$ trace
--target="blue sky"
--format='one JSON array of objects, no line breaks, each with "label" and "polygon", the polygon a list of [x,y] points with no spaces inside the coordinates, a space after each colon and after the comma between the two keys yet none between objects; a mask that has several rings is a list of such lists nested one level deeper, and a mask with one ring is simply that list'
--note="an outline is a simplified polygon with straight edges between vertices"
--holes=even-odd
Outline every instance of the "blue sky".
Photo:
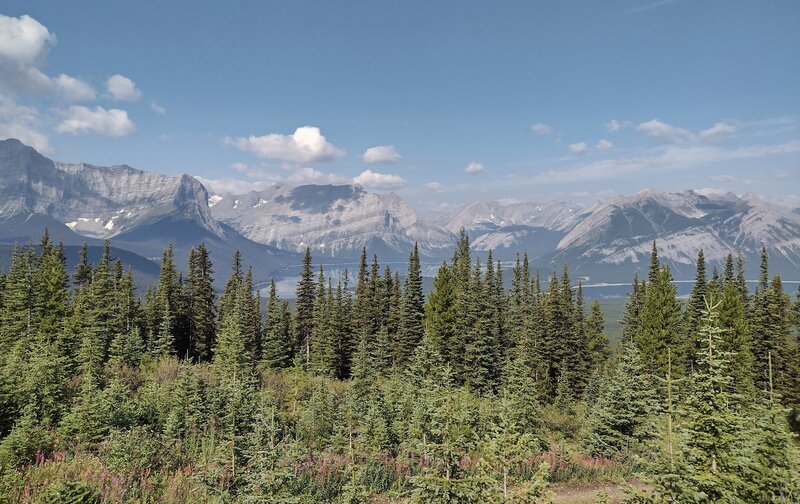
[{"label": "blue sky", "polygon": [[595,1],[371,1],[129,2],[111,1],[49,2],[11,0],[0,5],[0,137],[17,136],[58,160],[128,165],[169,174],[188,173],[203,178],[212,189],[242,191],[279,182],[359,182],[375,191],[394,190],[422,209],[441,210],[480,198],[532,200],[565,199],[582,202],[650,187],[665,190],[696,188],[753,192],[800,207],[800,3],[793,1],[633,0]]}]

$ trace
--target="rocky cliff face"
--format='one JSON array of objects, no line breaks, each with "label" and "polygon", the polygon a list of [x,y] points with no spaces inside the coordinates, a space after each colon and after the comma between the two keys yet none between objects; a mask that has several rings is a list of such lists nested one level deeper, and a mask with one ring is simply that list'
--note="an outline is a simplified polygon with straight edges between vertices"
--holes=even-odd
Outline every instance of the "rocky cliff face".
[{"label": "rocky cliff face", "polygon": [[132,231],[167,216],[182,220],[189,219],[216,236],[222,236],[222,229],[212,217],[207,204],[208,195],[203,185],[189,175],[167,176],[134,169],[128,166],[99,167],[83,163],[69,164],[55,162],[15,140],[0,141],[0,218],[6,218],[27,214],[47,215],[64,224],[76,233],[93,238],[108,238]]},{"label": "rocky cliff face", "polygon": [[438,226],[424,221],[413,208],[393,193],[381,195],[368,192],[358,185],[306,185],[295,187],[277,185],[263,191],[237,195],[215,196],[212,200],[212,212],[215,218],[228,225],[253,241],[299,252],[308,247],[320,254],[330,257],[356,257],[362,247],[367,246],[370,250],[383,255],[405,257],[417,241],[422,253],[430,256],[451,248],[455,240],[453,234]]},{"label": "rocky cliff face", "polygon": [[615,198],[595,205],[583,211],[587,216],[560,240],[554,252],[546,258],[551,261],[574,264],[588,271],[598,271],[607,265],[610,271],[626,266],[640,269],[646,267],[653,240],[657,240],[661,259],[671,264],[679,276],[688,277],[692,272],[698,250],[702,248],[707,261],[721,264],[728,254],[743,254],[753,269],[757,263],[757,255],[763,244],[766,248],[774,265],[796,278],[800,272],[800,215],[790,209],[770,203],[755,195],[715,194],[703,194],[693,191],[678,193],[665,193],[652,190],[646,190],[632,196]]}]

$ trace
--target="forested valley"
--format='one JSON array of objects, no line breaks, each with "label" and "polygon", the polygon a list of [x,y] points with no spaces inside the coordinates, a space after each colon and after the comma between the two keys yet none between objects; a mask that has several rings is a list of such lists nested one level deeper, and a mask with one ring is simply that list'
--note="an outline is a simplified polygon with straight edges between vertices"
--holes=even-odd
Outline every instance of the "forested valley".
[{"label": "forested valley", "polygon": [[[100,262],[89,265],[85,250],[75,271],[66,271],[62,247],[45,235],[39,243],[15,247],[10,268],[0,279],[0,502],[127,502],[544,503],[558,498],[555,489],[611,481],[624,490],[626,502],[800,502],[800,471],[797,432],[800,428],[800,300],[786,292],[779,276],[770,277],[766,252],[762,253],[756,290],[749,291],[742,259],[730,255],[722,271],[707,271],[702,251],[697,256],[697,277],[689,299],[679,299],[669,268],[660,263],[655,242],[647,278],[634,278],[622,322],[621,340],[610,342],[599,300],[588,303],[567,270],[534,272],[524,254],[506,271],[490,255],[483,261],[472,256],[464,231],[451,261],[442,265],[427,296],[423,292],[419,252],[412,251],[406,272],[393,271],[365,252],[353,277],[326,274],[307,251],[294,302],[279,298],[274,281],[261,299],[237,252],[229,269],[213,265],[203,244],[192,250],[184,277],[170,246],[164,252],[158,284],[142,292],[107,244]],[[223,292],[213,289],[215,274],[228,277]],[[612,502],[614,498],[601,490],[589,502]]]}]

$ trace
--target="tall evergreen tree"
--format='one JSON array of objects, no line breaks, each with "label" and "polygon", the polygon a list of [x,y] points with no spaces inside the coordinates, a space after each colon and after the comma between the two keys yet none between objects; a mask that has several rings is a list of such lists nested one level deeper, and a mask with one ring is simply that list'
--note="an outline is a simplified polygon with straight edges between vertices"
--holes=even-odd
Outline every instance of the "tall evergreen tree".
[{"label": "tall evergreen tree", "polygon": [[684,333],[684,340],[689,347],[682,351],[687,357],[690,368],[694,366],[694,358],[697,349],[695,348],[696,338],[692,337],[695,334],[704,309],[705,298],[707,297],[708,291],[705,260],[703,250],[700,249],[697,256],[695,281],[684,312],[684,321],[683,325]]},{"label": "tall evergreen tree", "polygon": [[408,270],[402,295],[398,333],[395,342],[395,354],[394,359],[396,364],[404,366],[409,363],[417,346],[422,339],[424,331],[423,321],[424,309],[424,300],[418,244],[415,244],[410,256]]},{"label": "tall evergreen tree", "polygon": [[644,304],[646,288],[644,283],[639,283],[638,273],[634,273],[634,276],[631,290],[628,296],[628,300],[625,305],[625,310],[621,319],[623,340],[631,342],[635,341],[638,337],[641,314],[641,310]]},{"label": "tall evergreen tree", "polygon": [[587,421],[588,431],[584,441],[590,454],[610,457],[627,454],[635,443],[645,439],[648,433],[643,429],[647,416],[654,408],[653,384],[635,345],[628,342],[623,342],[620,357],[609,376],[602,382],[598,398],[590,407]]},{"label": "tall evergreen tree", "polygon": [[296,317],[294,326],[295,332],[295,342],[296,352],[303,355],[307,365],[310,361],[311,341],[314,325],[315,302],[316,298],[314,274],[312,266],[312,259],[310,248],[307,248],[304,256],[302,269],[297,288],[296,301]]},{"label": "tall evergreen tree", "polygon": [[641,309],[639,329],[637,337],[637,345],[649,371],[659,376],[665,375],[667,371],[667,348],[671,349],[673,354],[679,356],[678,360],[681,367],[685,366],[686,356],[682,354],[684,347],[681,326],[681,307],[677,297],[677,291],[675,286],[672,282],[672,276],[669,269],[665,266],[659,270],[654,282],[647,284],[645,299]]},{"label": "tall evergreen tree", "polygon": [[705,346],[697,356],[697,366],[691,376],[688,396],[684,408],[684,445],[681,457],[673,473],[659,478],[657,487],[661,487],[662,494],[673,502],[733,502],[745,495],[750,484],[743,476],[747,463],[746,456],[741,450],[740,441],[744,432],[741,417],[734,408],[735,402],[730,394],[730,378],[727,371],[731,361],[731,355],[720,350],[722,330],[717,323],[718,302],[708,300],[699,327],[698,339],[705,342]]},{"label": "tall evergreen tree", "polygon": [[291,346],[290,335],[283,321],[282,304],[278,296],[275,280],[271,278],[267,306],[267,319],[264,330],[264,337],[261,355],[261,362],[265,367],[274,369],[287,367],[290,363],[290,356]]},{"label": "tall evergreen tree", "polygon": [[189,353],[193,359],[201,361],[209,361],[211,357],[211,350],[215,345],[216,325],[216,295],[213,285],[213,266],[207,249],[202,243],[196,248],[192,248],[189,257],[188,287],[189,293]]},{"label": "tall evergreen tree", "polygon": [[72,277],[73,284],[76,289],[91,282],[92,270],[88,260],[88,243],[84,242],[79,252],[79,259]]},{"label": "tall evergreen tree", "polygon": [[609,339],[605,332],[605,321],[599,300],[594,300],[591,306],[590,314],[586,322],[587,354],[589,361],[589,375],[605,363],[611,355],[611,350],[609,344]]},{"label": "tall evergreen tree", "polygon": [[457,316],[455,287],[450,266],[446,263],[442,263],[433,282],[433,287],[427,299],[425,306],[425,328],[427,333],[436,346],[438,350],[447,361],[454,360],[458,350],[455,346],[457,326],[456,321]]}]

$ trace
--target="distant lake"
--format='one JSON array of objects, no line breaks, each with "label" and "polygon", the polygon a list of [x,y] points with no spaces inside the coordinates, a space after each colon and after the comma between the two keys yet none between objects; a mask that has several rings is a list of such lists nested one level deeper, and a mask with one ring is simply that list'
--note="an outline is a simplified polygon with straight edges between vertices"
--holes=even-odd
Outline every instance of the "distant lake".
[{"label": "distant lake", "polygon": [[[589,283],[583,284],[584,296],[588,299],[619,298],[626,298],[631,288],[631,281],[615,283]],[[279,295],[285,299],[294,298],[296,288],[300,277],[301,265],[287,267],[275,273],[276,284]],[[335,286],[347,269],[350,289],[354,289],[358,266],[357,262],[351,263],[338,263],[322,264],[326,278],[330,278]],[[423,263],[421,267],[423,276],[423,286],[427,294],[432,286],[433,278],[441,263]],[[677,288],[679,297],[688,297],[694,284],[694,280],[679,280],[673,282]],[[783,280],[784,290],[794,297],[800,284],[800,280]],[[387,265],[403,274],[407,266],[407,262],[380,263],[381,275]],[[510,266],[504,266],[504,277],[507,289],[510,285],[511,275]],[[267,296],[269,283],[255,285],[261,291],[263,296]],[[751,291],[755,290],[758,280],[746,280]],[[548,280],[544,277],[541,288],[546,289]],[[319,271],[319,264],[314,264],[315,273]]]}]

